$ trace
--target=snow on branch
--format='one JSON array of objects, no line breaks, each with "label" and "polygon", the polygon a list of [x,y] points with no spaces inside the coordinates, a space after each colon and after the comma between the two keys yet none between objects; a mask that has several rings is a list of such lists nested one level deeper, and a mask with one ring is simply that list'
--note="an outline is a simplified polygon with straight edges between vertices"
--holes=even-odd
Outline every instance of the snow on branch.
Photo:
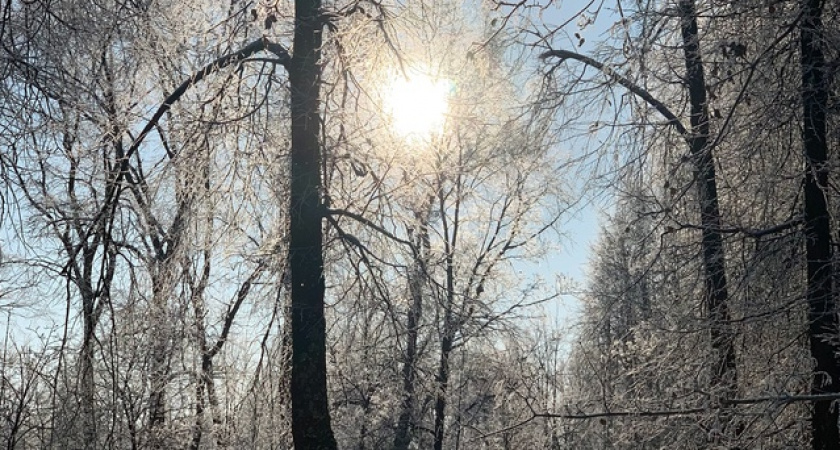
[{"label": "snow on branch", "polygon": [[575,52],[564,50],[551,50],[541,54],[540,58],[545,60],[552,57],[559,58],[558,65],[567,59],[571,59],[579,61],[600,71],[617,82],[628,90],[642,99],[653,107],[663,116],[667,119],[669,124],[674,126],[680,134],[686,139],[690,139],[691,137],[687,129],[672,111],[663,103],[657,99],[646,90],[626,77],[614,71],[603,63],[584,55]]},{"label": "snow on branch", "polygon": [[[181,98],[190,87],[200,82],[209,75],[235,63],[240,62],[257,53],[266,50],[277,57],[276,61],[285,66],[290,62],[291,58],[288,52],[282,45],[261,38],[252,42],[239,50],[220,57],[207,65],[183,82],[166,98],[126,152],[125,159],[129,159],[139,148],[145,138],[158,123],[164,114],[170,110],[171,106]],[[174,158],[175,154],[167,148],[167,153],[170,159]]]}]

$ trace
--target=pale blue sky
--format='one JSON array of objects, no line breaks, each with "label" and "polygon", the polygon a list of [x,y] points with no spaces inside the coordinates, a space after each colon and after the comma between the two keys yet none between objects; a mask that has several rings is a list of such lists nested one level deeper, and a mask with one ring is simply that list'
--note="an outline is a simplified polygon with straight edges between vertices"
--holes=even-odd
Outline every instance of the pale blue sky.
[{"label": "pale blue sky", "polygon": [[[601,228],[601,220],[609,210],[609,197],[599,196],[598,201],[582,200],[579,205],[566,219],[560,227],[564,237],[560,244],[560,250],[549,255],[537,268],[538,273],[545,279],[552,279],[558,276],[569,278],[581,290],[586,288],[588,269],[591,250],[597,241]],[[611,9],[612,5],[608,2],[604,2],[604,7],[595,15],[591,9],[582,16],[575,17],[588,2],[567,2],[554,2],[554,6],[543,11],[540,19],[548,29],[562,24],[566,24],[562,32],[556,34],[553,44],[554,48],[563,48],[576,51],[583,54],[590,54],[597,43],[611,39],[609,30],[617,20],[617,16]],[[560,326],[573,326],[580,309],[579,294],[567,294],[551,304],[548,309]],[[566,142],[556,150],[574,153],[583,150],[583,142]],[[592,193],[575,192],[571,195],[582,195],[587,197]],[[577,37],[576,32],[583,42]]]}]

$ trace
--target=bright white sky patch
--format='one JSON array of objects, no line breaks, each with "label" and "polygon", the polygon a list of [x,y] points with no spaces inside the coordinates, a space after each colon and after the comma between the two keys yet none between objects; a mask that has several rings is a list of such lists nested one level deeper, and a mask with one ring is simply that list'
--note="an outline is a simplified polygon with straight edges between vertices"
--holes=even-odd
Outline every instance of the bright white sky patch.
[{"label": "bright white sky patch", "polygon": [[396,133],[404,137],[417,138],[427,138],[442,132],[446,117],[449,97],[452,90],[452,82],[448,80],[438,80],[419,74],[413,74],[409,79],[399,75],[394,77],[387,87],[384,93],[384,108],[391,120],[391,125]]}]

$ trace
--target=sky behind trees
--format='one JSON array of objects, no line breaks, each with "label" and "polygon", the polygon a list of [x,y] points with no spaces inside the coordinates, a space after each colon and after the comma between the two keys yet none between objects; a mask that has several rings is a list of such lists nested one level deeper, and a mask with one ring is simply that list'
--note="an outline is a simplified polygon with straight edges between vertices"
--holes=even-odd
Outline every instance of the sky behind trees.
[{"label": "sky behind trees", "polygon": [[838,448],[839,375],[836,279],[837,66],[840,35],[837,4],[816,0],[788,1],[545,2],[454,1],[101,1],[84,5],[74,0],[31,1],[4,1],[0,29],[0,315],[5,316],[0,364],[0,437],[7,448],[647,448]]}]

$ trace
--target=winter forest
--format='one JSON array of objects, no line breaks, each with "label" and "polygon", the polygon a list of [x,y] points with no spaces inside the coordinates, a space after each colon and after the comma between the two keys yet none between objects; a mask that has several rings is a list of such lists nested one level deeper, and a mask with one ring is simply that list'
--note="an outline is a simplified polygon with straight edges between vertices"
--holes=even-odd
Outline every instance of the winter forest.
[{"label": "winter forest", "polygon": [[[1,0],[0,15],[0,447],[10,449],[840,449],[840,330],[835,255],[840,237],[840,83],[840,2],[827,0]],[[580,247],[581,215],[595,216],[583,279],[569,277],[571,248]]]}]

